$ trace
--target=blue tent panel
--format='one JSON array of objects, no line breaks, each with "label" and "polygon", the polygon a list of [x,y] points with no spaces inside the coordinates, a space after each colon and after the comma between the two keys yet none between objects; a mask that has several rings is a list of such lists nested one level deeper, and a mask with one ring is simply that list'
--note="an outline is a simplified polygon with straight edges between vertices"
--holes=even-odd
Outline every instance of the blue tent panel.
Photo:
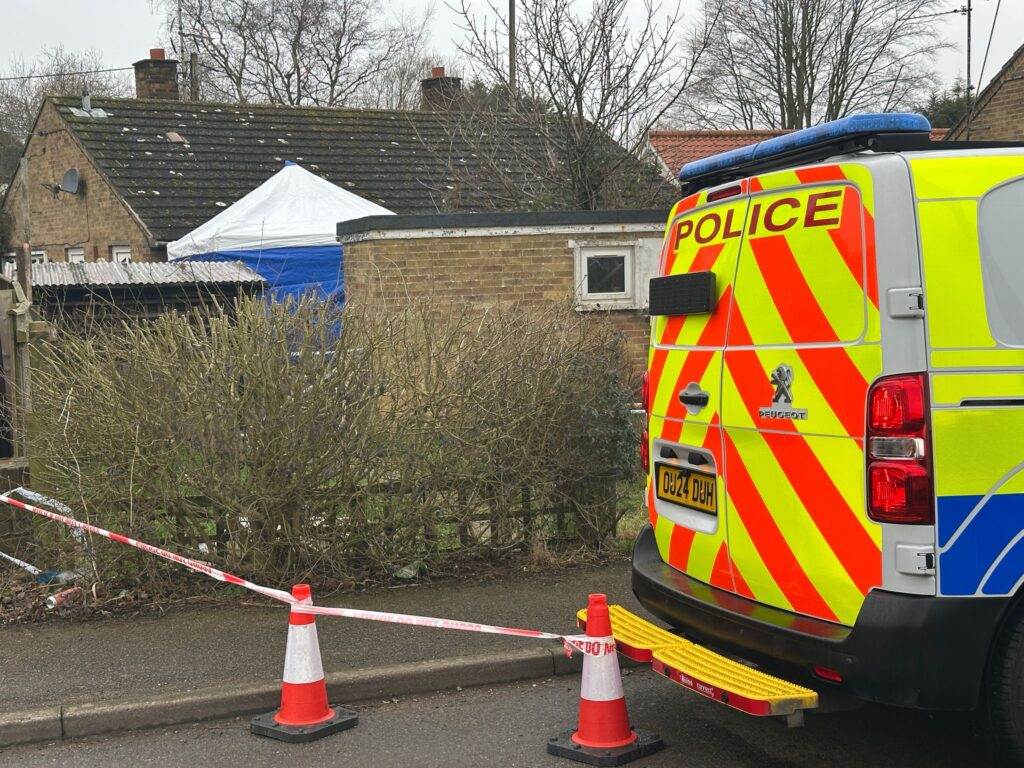
[{"label": "blue tent panel", "polygon": [[273,299],[281,300],[289,296],[298,297],[310,291],[322,299],[344,300],[342,245],[287,247],[258,250],[232,250],[212,252],[188,257],[190,261],[241,261],[264,278],[267,282],[268,293]]}]

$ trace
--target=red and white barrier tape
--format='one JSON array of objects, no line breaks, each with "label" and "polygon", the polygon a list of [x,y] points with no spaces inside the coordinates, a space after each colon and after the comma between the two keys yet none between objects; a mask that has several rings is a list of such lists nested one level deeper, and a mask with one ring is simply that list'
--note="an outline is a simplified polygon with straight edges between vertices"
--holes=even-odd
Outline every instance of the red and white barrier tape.
[{"label": "red and white barrier tape", "polygon": [[71,527],[92,533],[139,549],[184,566],[189,569],[209,576],[219,581],[241,586],[263,595],[291,604],[294,600],[288,592],[261,586],[215,568],[206,563],[188,558],[101,528],[77,520],[73,518],[14,499],[4,494],[0,494],[0,501],[62,523]]},{"label": "red and white barrier tape", "polygon": [[77,529],[90,532],[117,542],[132,546],[223,582],[239,586],[288,604],[294,612],[435,628],[560,641],[568,654],[574,649],[591,656],[609,655],[616,652],[614,643],[608,644],[583,635],[568,635],[431,617],[355,609],[328,607],[297,603],[290,593],[259,585],[217,569],[206,563],[183,556],[77,520],[73,518],[11,498],[5,494],[0,494],[0,501],[59,522]]},{"label": "red and white barrier tape", "polygon": [[609,649],[600,643],[594,643],[592,638],[582,635],[565,635],[534,630],[508,627],[424,616],[357,609],[329,607],[309,604],[292,604],[292,610],[299,613],[339,617],[441,629],[514,636],[537,639],[559,640],[570,655],[572,648],[588,655],[598,656],[616,652],[614,645]]}]

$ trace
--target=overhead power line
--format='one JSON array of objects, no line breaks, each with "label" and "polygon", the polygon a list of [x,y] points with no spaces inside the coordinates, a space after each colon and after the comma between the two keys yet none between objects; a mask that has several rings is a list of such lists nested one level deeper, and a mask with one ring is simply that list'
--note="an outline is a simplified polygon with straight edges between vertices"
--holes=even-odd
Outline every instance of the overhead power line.
[{"label": "overhead power line", "polygon": [[962,6],[962,7],[950,10],[922,15],[911,17],[915,19],[923,19],[953,14],[966,15],[970,12],[967,6]]},{"label": "overhead power line", "polygon": [[90,70],[72,71],[68,72],[64,71],[59,72],[13,76],[0,77],[0,81],[14,81],[44,78],[66,77],[69,76],[95,74],[129,71],[133,70],[133,67],[119,67],[121,68],[98,69]]},{"label": "overhead power line", "polygon": [[975,93],[969,110],[966,128],[966,139],[970,141],[972,122],[974,118],[979,95],[981,90],[980,85],[983,81],[985,68],[1001,6],[1001,0],[997,0],[997,3],[990,30],[988,41],[983,59],[981,72],[979,76],[979,88]]}]

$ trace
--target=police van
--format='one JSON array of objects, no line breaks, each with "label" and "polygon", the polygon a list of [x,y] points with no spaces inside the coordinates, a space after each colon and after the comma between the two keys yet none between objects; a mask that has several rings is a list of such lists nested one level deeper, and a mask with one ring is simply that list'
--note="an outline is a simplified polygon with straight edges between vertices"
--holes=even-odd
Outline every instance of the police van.
[{"label": "police van", "polygon": [[691,163],[679,173],[687,195],[670,212],[658,276],[650,284],[651,346],[643,399],[648,421],[643,444],[650,521],[638,536],[633,554],[633,589],[644,607],[694,641],[806,675],[817,691],[841,690],[865,700],[915,708],[985,711],[1000,742],[1024,762],[1024,336],[1024,145],[930,141],[928,120],[913,114],[857,115]]}]

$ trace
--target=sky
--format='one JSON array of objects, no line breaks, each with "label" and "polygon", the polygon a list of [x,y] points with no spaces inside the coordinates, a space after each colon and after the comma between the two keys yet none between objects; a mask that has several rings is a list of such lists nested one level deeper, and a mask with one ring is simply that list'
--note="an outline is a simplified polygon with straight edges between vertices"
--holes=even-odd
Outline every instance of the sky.
[{"label": "sky", "polygon": [[[159,45],[162,38],[162,17],[152,9],[151,0],[46,0],[0,0],[3,9],[0,30],[0,69],[7,69],[7,59],[20,56],[27,60],[35,59],[42,48],[59,43],[70,49],[95,48],[109,67],[126,66],[148,55],[148,50]],[[998,24],[993,33],[990,53],[982,81],[987,82],[1024,41],[1024,0],[974,0],[972,69],[974,80],[978,80],[996,6],[1001,2]],[[941,53],[937,63],[940,77],[945,84],[965,73],[965,18],[958,13],[940,17],[940,29],[944,37],[958,48]],[[431,45],[442,55],[454,56],[454,39],[461,35],[458,29],[459,17],[442,1],[435,3]],[[385,6],[394,11],[417,10],[424,5],[423,0],[383,0]],[[692,14],[700,5],[699,0],[681,0],[683,12]],[[472,8],[482,15],[488,9],[485,0],[467,0]],[[945,5],[949,10],[961,7],[968,0],[949,0]],[[505,0],[495,0],[496,5],[503,8]],[[642,0],[629,0],[639,8]]]}]

